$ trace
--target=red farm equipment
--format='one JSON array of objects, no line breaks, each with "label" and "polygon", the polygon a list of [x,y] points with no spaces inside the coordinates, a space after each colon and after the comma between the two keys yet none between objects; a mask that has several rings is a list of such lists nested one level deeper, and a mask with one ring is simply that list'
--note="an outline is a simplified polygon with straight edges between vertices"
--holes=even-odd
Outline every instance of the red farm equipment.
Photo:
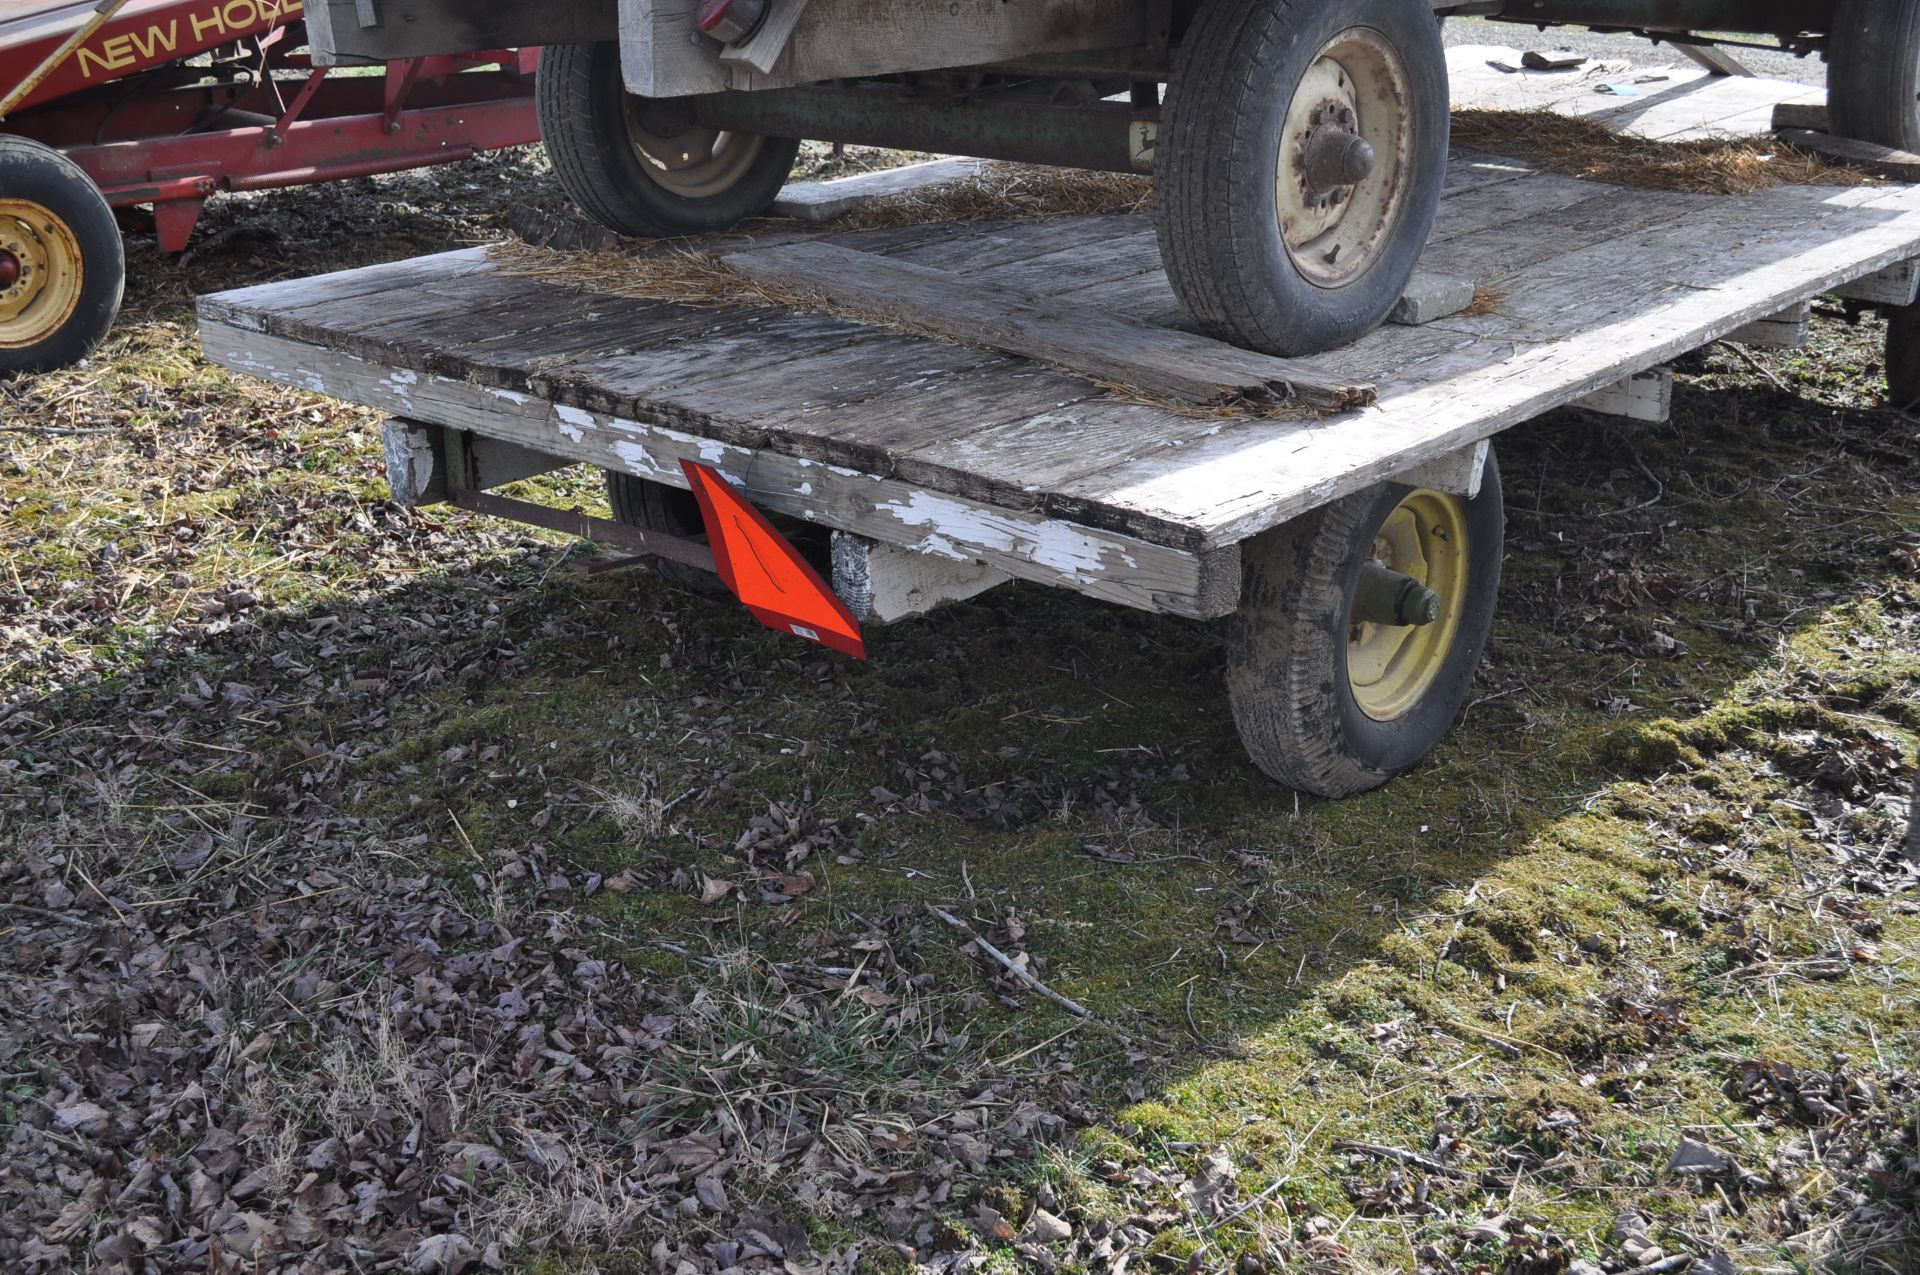
[{"label": "red farm equipment", "polygon": [[116,315],[124,281],[124,255],[114,211],[149,207],[161,250],[183,251],[206,200],[216,193],[260,190],[377,174],[460,160],[478,152],[540,140],[533,95],[537,49],[492,49],[447,56],[410,57],[354,69],[316,65],[310,56],[300,0],[82,0],[76,3],[0,4],[0,374],[62,365],[80,359],[102,339]]}]

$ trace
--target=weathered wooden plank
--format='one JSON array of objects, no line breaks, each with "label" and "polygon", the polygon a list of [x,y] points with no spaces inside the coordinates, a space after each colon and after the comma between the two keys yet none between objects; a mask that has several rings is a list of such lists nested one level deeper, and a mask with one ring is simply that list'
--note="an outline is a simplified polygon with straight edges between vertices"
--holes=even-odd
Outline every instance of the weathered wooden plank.
[{"label": "weathered wooden plank", "polygon": [[811,222],[825,222],[846,214],[873,200],[909,193],[976,176],[984,169],[984,161],[961,157],[951,157],[825,181],[791,183],[784,188],[770,210],[776,215],[792,217]]},{"label": "weathered wooden plank", "polygon": [[1129,382],[1195,403],[1300,403],[1328,408],[1360,405],[1371,399],[1370,386],[1328,383],[1302,374],[1298,364],[1241,350],[1210,339],[1131,324],[1086,307],[1042,299],[1029,293],[896,260],[812,243],[729,255],[725,264],[750,279],[801,289],[854,309],[962,341],[1025,355],[1103,380]]},{"label": "weathered wooden plank", "polygon": [[1663,367],[1650,369],[1573,400],[1571,406],[1605,415],[1610,415],[1647,423],[1663,423],[1670,419],[1673,384],[1672,370]]},{"label": "weathered wooden plank", "polygon": [[1885,269],[1842,283],[1833,289],[1834,295],[1848,299],[1886,305],[1901,306],[1910,305],[1920,298],[1920,260],[1909,260],[1897,263]]},{"label": "weathered wooden plank", "polygon": [[1069,249],[1084,248],[1152,229],[1149,221],[1140,214],[1111,214],[1095,216],[977,223],[965,233],[946,237],[926,237],[896,249],[886,250],[855,242],[852,237],[834,237],[830,243],[924,266],[960,273],[978,273]]},{"label": "weathered wooden plank", "polygon": [[471,248],[427,256],[412,258],[325,275],[265,283],[201,297],[196,305],[200,314],[241,327],[256,321],[262,313],[284,314],[307,304],[336,301],[350,297],[363,297],[371,310],[378,295],[399,290],[443,286],[467,273],[485,273],[493,271],[484,248]]},{"label": "weathered wooden plank", "polygon": [[[1671,359],[1742,325],[1920,251],[1920,191],[1894,187],[1885,191],[1783,192],[1723,199],[1685,235],[1654,231],[1592,252],[1593,262],[1557,262],[1542,268],[1591,280],[1577,297],[1559,293],[1560,322],[1536,321],[1519,341],[1501,316],[1445,321],[1417,333],[1458,325],[1476,338],[1456,352],[1382,379],[1382,402],[1363,416],[1256,432],[1233,428],[1187,449],[1176,464],[1146,460],[1083,476],[1054,494],[1052,508],[1077,498],[1131,511],[1143,521],[1204,523],[1207,543],[1236,542],[1306,510]],[[1622,285],[1619,266],[1631,262],[1638,286]]]},{"label": "weathered wooden plank", "polygon": [[1746,324],[1727,333],[1723,339],[1730,342],[1761,348],[1801,348],[1811,340],[1811,302],[1803,301],[1778,313]]},{"label": "weathered wooden plank", "polygon": [[669,97],[738,89],[778,87],[800,83],[1004,61],[1027,54],[1131,47],[1145,42],[1144,7],[1135,0],[1076,0],[1071,20],[1063,21],[1057,6],[986,0],[892,0],[877,6],[870,0],[809,0],[805,7],[776,5],[773,17],[794,19],[790,37],[774,42],[776,58],[757,57],[760,66],[727,66],[715,42],[698,37],[694,21],[698,0],[619,0],[619,31],[624,75],[629,91],[646,96]]},{"label": "weathered wooden plank", "polygon": [[[308,0],[300,14],[306,20],[315,63],[322,66],[366,64],[416,56],[611,39],[614,34],[612,7],[586,4],[545,5],[475,4],[468,0],[379,0],[376,6],[364,0]],[[367,8],[377,15],[376,23],[364,23]]]},{"label": "weathered wooden plank", "polygon": [[681,459],[695,459],[715,467],[760,507],[956,561],[978,560],[1011,576],[1060,586],[1123,605],[1202,618],[1223,617],[1237,605],[1240,572],[1237,547],[1198,554],[1034,513],[995,508],[894,480],[794,457],[744,448],[661,426],[439,376],[386,367],[347,354],[207,320],[201,330],[207,358],[237,371],[373,407],[412,420],[473,431],[554,455],[684,487]]},{"label": "weathered wooden plank", "polygon": [[1822,131],[1792,128],[1777,129],[1779,139],[1791,145],[1875,175],[1905,182],[1920,180],[1920,154],[1850,138],[1835,136]]},{"label": "weathered wooden plank", "polygon": [[834,532],[831,543],[833,588],[861,623],[887,624],[922,615],[944,604],[971,598],[1011,578],[979,561],[959,561],[943,556],[916,552],[844,532]]}]

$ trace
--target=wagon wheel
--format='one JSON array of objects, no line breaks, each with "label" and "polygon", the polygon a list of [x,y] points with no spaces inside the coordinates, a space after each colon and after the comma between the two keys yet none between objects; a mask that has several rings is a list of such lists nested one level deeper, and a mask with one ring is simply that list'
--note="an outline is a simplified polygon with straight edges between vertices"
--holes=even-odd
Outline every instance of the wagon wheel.
[{"label": "wagon wheel", "polygon": [[0,135],[0,375],[49,369],[76,362],[95,348],[111,326],[119,308],[125,281],[124,250],[111,210],[97,187],[78,166],[55,150],[23,138]]},{"label": "wagon wheel", "polygon": [[718,232],[767,210],[786,181],[798,153],[799,141],[708,129],[695,124],[681,99],[644,99],[625,92],[617,42],[554,45],[543,52],[537,83],[538,113],[550,161],[564,189],[595,220],[624,235],[668,237]]},{"label": "wagon wheel", "polygon": [[1164,260],[1176,292],[1202,328],[1225,340],[1282,355],[1311,353],[1351,341],[1380,323],[1401,295],[1426,245],[1443,187],[1449,127],[1445,56],[1427,0],[1207,0],[1186,36],[1169,86],[1157,181],[1157,224]]},{"label": "wagon wheel", "polygon": [[[625,525],[671,536],[705,542],[707,538],[699,504],[692,492],[610,469],[606,473],[606,488],[613,519]],[[715,573],[659,557],[649,563],[655,575],[693,592],[725,594],[725,586]]]},{"label": "wagon wheel", "polygon": [[1920,150],[1920,0],[1837,0],[1828,50],[1829,122],[1832,133],[1909,151]]},{"label": "wagon wheel", "polygon": [[1292,788],[1335,798],[1370,789],[1417,764],[1445,735],[1464,700],[1483,653],[1497,598],[1503,543],[1502,499],[1497,464],[1489,457],[1479,493],[1471,498],[1387,482],[1346,497],[1243,545],[1244,596],[1229,633],[1227,687],[1239,735],[1259,769]]},{"label": "wagon wheel", "polygon": [[1888,388],[1887,404],[1899,410],[1912,412],[1920,403],[1920,304],[1887,308],[1885,312],[1888,326],[1885,341],[1885,363]]}]

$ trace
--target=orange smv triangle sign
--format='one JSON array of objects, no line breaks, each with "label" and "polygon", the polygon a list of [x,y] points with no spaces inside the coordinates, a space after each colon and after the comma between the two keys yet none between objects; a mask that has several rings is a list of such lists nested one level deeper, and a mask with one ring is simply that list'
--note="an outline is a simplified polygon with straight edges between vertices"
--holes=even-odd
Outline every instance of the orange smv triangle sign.
[{"label": "orange smv triangle sign", "polygon": [[721,579],[755,617],[768,627],[813,641],[861,659],[867,658],[859,626],[853,615],[797,550],[715,470],[697,462],[682,460],[682,468],[697,499]]}]

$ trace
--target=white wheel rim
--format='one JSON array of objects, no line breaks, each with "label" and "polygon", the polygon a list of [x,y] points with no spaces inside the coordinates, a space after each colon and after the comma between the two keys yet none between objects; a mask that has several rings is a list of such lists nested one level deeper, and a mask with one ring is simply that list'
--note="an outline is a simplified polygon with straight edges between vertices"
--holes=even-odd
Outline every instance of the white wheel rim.
[{"label": "white wheel rim", "polygon": [[[1309,281],[1324,288],[1342,287],[1362,275],[1388,247],[1409,187],[1410,81],[1402,58],[1379,32],[1358,26],[1336,34],[1320,50],[1299,83],[1290,102],[1276,160],[1276,210],[1282,239],[1296,268]],[[1311,147],[1345,135],[1356,136],[1372,148],[1372,171],[1352,184],[1315,183],[1305,159]]]},{"label": "white wheel rim", "polygon": [[649,131],[641,122],[634,97],[625,97],[627,130],[630,143],[652,179],[665,190],[687,199],[710,198],[727,192],[743,178],[759,155],[765,139],[759,135],[716,130],[690,124],[669,135]]}]

